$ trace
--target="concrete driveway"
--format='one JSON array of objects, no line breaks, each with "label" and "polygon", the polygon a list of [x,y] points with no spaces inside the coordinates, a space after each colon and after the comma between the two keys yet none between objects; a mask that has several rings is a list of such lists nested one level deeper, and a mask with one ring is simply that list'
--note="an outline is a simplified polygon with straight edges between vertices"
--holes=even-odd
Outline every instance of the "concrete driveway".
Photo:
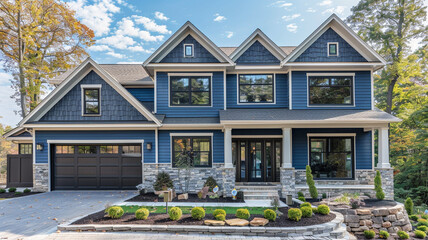
[{"label": "concrete driveway", "polygon": [[108,204],[112,205],[119,203],[136,195],[137,191],[54,191],[52,192],[33,195],[19,198],[3,200],[0,201],[0,239],[31,239],[52,233],[56,230],[57,225],[71,220],[103,209]]}]

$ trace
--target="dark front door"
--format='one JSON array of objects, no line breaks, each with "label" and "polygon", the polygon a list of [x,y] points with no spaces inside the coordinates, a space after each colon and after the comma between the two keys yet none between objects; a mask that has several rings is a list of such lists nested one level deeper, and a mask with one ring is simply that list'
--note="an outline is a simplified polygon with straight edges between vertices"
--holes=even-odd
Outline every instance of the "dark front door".
[{"label": "dark front door", "polygon": [[7,155],[7,187],[33,187],[33,158],[32,154],[18,154],[14,155]]}]

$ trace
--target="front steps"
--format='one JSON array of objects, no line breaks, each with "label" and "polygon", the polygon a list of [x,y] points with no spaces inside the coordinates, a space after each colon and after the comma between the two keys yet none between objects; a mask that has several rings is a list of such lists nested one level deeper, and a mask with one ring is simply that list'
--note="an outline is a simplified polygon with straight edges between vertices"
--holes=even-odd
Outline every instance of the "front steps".
[{"label": "front steps", "polygon": [[279,200],[279,196],[278,191],[279,187],[275,184],[257,183],[251,184],[253,183],[236,183],[235,188],[239,191],[240,191],[244,192],[244,200],[269,200],[269,201],[275,198],[276,196]]}]

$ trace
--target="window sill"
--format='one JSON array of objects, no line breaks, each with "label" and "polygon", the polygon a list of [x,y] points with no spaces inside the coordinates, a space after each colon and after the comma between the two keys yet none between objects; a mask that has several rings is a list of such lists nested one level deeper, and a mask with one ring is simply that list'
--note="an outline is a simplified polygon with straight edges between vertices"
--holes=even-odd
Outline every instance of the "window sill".
[{"label": "window sill", "polygon": [[100,114],[82,114],[83,117],[99,117],[102,115]]}]

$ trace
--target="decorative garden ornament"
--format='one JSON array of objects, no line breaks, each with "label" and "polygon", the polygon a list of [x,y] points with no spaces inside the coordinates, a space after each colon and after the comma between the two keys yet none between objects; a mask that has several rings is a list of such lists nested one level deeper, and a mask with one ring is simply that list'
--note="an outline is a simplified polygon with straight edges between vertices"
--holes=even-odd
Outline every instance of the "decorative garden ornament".
[{"label": "decorative garden ornament", "polygon": [[233,200],[236,200],[237,191],[236,188],[234,188],[231,193],[233,197]]}]

